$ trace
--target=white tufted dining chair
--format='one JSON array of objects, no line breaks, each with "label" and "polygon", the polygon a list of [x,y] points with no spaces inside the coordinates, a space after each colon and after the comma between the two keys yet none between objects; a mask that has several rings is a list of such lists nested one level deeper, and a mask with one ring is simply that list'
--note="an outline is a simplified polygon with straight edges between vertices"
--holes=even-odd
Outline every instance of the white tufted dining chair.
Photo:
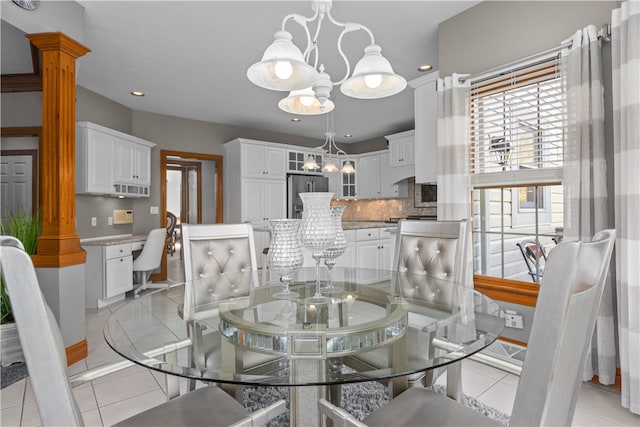
[{"label": "white tufted dining chair", "polygon": [[[192,358],[195,366],[208,366],[207,355],[209,350],[220,348],[220,335],[218,331],[204,332],[206,328],[198,321],[218,317],[218,301],[227,299],[235,294],[248,292],[258,281],[255,247],[252,224],[247,223],[235,224],[182,224],[183,261],[186,281],[184,303],[179,309],[179,313],[187,323],[187,331],[193,342],[193,351]],[[220,278],[221,273],[251,271],[256,274],[237,276],[231,275]],[[194,286],[189,286],[189,282],[195,279],[202,279]],[[188,388],[193,389],[196,383],[191,380]],[[216,280],[208,281],[206,277],[216,277]]]},{"label": "white tufted dining chair", "polygon": [[[18,240],[9,236],[0,236],[0,273],[5,283],[10,298],[22,348],[24,354],[42,426],[83,426],[84,422],[67,376],[66,365],[67,361],[61,334],[55,319],[42,294],[32,261]],[[117,426],[225,426],[248,427],[263,425],[286,410],[286,402],[282,399],[263,409],[250,413],[239,403],[218,387],[203,387],[121,421]]]},{"label": "white tufted dining chair", "polygon": [[[398,236],[394,257],[394,265],[398,272],[408,275],[398,274],[400,293],[409,299],[429,299],[437,297],[430,289],[423,289],[424,283],[416,288],[410,280],[402,280],[413,275],[426,275],[447,280],[463,283],[466,276],[467,260],[468,219],[458,221],[450,220],[435,221],[431,220],[400,220],[398,228]],[[428,353],[431,357],[436,350],[428,345],[431,340],[421,339],[421,325],[412,325],[410,317],[409,339],[421,342],[422,346],[411,346],[416,350],[409,354],[409,358],[421,358]],[[461,364],[454,364],[446,368],[448,378],[448,395],[456,398],[461,397]],[[425,373],[410,375],[408,379],[409,386],[429,385],[444,372],[445,367]],[[438,293],[439,304],[451,304],[454,302],[444,293]],[[403,390],[399,389],[392,392],[397,393]]]},{"label": "white tufted dining chair", "polygon": [[[616,235],[615,230],[603,230],[595,235],[591,242],[562,242],[549,253],[545,272],[539,294],[525,359],[515,398],[509,426],[570,426],[573,419],[587,353],[590,347],[599,306],[608,272]],[[318,401],[320,411],[334,420],[334,425],[354,427],[399,425],[406,426],[500,426],[503,425],[457,402],[423,387],[416,387],[408,390],[360,422],[345,411],[324,400]]]},{"label": "white tufted dining chair", "polygon": [[400,221],[398,227],[398,236],[394,256],[394,265],[399,272],[406,272],[412,274],[422,274],[459,282],[463,280],[466,268],[467,254],[466,250],[467,238],[467,229],[468,219],[457,221],[405,220]]},{"label": "white tufted dining chair", "polygon": [[[398,271],[395,286],[409,304],[414,300],[419,304],[421,300],[432,300],[437,297],[439,304],[453,304],[450,293],[428,288],[428,282],[411,280],[413,275],[427,275],[447,280],[461,282],[466,275],[468,219],[457,221],[407,220],[399,221],[394,255],[393,268]],[[436,350],[429,345],[431,341],[422,330],[423,325],[418,324],[416,318],[410,315],[407,339],[420,344],[411,346],[412,350],[408,357],[413,360],[433,356]],[[424,373],[413,374],[401,379],[395,379],[389,383],[389,395],[397,395],[407,387],[430,385],[446,368],[442,368]],[[447,392],[451,397],[461,395],[461,365],[453,364],[447,368],[448,388]],[[359,360],[377,367],[379,358],[387,356],[377,351],[373,351],[358,356]]]}]

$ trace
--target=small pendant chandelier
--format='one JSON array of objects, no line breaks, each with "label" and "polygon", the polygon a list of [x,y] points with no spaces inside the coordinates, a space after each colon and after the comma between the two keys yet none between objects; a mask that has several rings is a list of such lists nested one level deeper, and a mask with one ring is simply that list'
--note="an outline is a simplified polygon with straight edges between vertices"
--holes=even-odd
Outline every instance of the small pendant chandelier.
[{"label": "small pendant chandelier", "polygon": [[[327,116],[327,126],[325,134],[325,143],[321,146],[315,148],[314,151],[319,151],[322,153],[326,153],[324,157],[325,159],[322,171],[328,173],[338,172],[345,174],[350,174],[355,173],[355,167],[345,151],[341,149],[337,146],[334,138],[336,133],[333,130],[333,115],[332,113]],[[304,170],[316,170],[320,168],[317,162],[315,154],[309,154],[303,165]],[[346,159],[341,163],[341,157]]]}]

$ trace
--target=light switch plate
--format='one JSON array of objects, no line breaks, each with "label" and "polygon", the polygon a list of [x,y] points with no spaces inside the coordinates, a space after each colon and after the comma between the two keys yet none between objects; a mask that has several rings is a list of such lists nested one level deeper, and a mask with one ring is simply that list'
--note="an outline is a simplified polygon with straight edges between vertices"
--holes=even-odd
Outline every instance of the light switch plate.
[{"label": "light switch plate", "polygon": [[157,214],[159,213],[159,209],[158,206],[151,206],[150,209],[150,214]]}]

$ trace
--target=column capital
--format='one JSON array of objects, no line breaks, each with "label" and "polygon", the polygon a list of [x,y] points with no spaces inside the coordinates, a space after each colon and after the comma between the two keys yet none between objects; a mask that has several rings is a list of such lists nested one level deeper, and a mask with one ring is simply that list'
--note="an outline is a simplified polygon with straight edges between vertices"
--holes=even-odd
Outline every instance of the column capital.
[{"label": "column capital", "polygon": [[49,33],[40,33],[27,35],[32,44],[37,47],[41,51],[60,51],[76,58],[80,57],[91,51],[90,49],[64,34],[60,32],[51,32]]}]

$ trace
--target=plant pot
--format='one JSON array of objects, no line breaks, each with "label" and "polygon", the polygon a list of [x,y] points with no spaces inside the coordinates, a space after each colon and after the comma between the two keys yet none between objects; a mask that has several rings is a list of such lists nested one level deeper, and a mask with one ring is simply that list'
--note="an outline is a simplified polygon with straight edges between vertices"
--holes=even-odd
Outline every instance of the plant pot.
[{"label": "plant pot", "polygon": [[0,363],[3,367],[18,362],[23,362],[25,361],[18,335],[18,331],[15,322],[0,325]]}]

